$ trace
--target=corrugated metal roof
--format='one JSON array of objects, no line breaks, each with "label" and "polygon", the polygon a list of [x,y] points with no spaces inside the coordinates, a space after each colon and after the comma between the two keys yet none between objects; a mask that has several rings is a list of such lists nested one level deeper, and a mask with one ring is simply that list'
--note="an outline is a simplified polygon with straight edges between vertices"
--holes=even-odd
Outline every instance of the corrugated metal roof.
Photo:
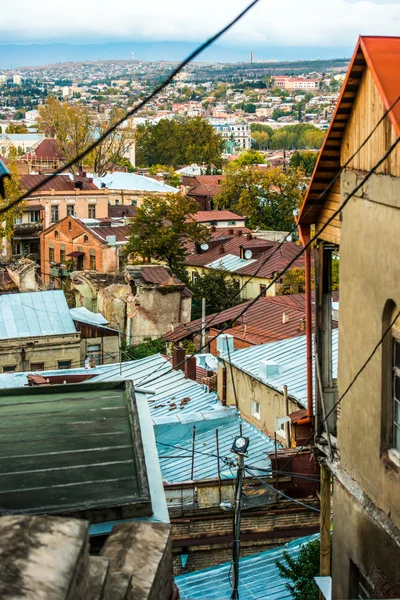
[{"label": "corrugated metal roof", "polygon": [[103,241],[106,242],[106,238],[109,236],[116,236],[117,242],[126,242],[130,234],[130,226],[128,225],[92,226],[84,223],[87,228],[95,235]]},{"label": "corrugated metal roof", "polygon": [[235,220],[236,221],[245,221],[246,218],[242,216],[227,210],[213,210],[209,211],[199,211],[190,217],[197,222],[203,223],[206,222]]},{"label": "corrugated metal roof", "polygon": [[0,339],[10,339],[75,333],[76,329],[63,291],[59,290],[8,294],[0,295]]},{"label": "corrugated metal roof", "polygon": [[39,183],[43,183],[39,190],[34,193],[39,194],[43,191],[48,190],[64,191],[66,192],[75,190],[75,182],[82,182],[82,191],[94,190],[98,190],[98,187],[92,182],[88,178],[79,176],[71,177],[67,174],[57,175],[50,181],[45,183],[46,179],[46,175],[40,174],[30,174],[28,175],[23,175],[21,179],[21,183],[24,188],[28,190]]},{"label": "corrugated metal roof", "polygon": [[152,266],[147,267],[143,267],[141,271],[142,276],[145,281],[152,283],[183,285],[181,281],[170,273],[164,266]]},{"label": "corrugated metal roof", "polygon": [[[279,341],[237,350],[231,351],[231,364],[273,389],[283,392],[283,385],[287,385],[289,396],[298,401],[302,406],[306,406],[307,400],[306,365],[306,335]],[[267,359],[279,365],[279,371],[276,375],[265,378],[259,375],[260,361]],[[333,377],[337,379],[338,335],[338,329],[332,331],[332,341]],[[229,362],[227,353],[220,355],[225,362]]]},{"label": "corrugated metal roof", "polygon": [[235,408],[222,407],[219,411],[194,415],[196,419],[171,428],[171,424],[155,426],[156,439],[163,480],[169,483],[177,483],[191,480],[193,426],[196,426],[194,462],[194,480],[213,479],[218,478],[218,461],[216,451],[216,429],[218,434],[221,478],[230,479],[236,477],[236,470],[226,464],[223,458],[232,458],[231,449],[235,437],[239,435],[241,425],[243,435],[250,438],[248,457],[249,463],[261,469],[268,469],[271,465],[267,454],[274,451],[274,441],[259,430],[245,421],[241,420]]},{"label": "corrugated metal roof", "polygon": [[[286,544],[270,550],[240,559],[239,576],[239,594],[240,600],[291,600],[292,596],[286,587],[287,579],[281,577],[275,562],[283,559],[283,552],[287,551],[292,558],[296,558],[302,545],[318,538],[319,534],[310,536],[296,539]],[[175,580],[182,600],[221,600],[230,598],[231,590],[231,561],[218,566],[178,576]]]},{"label": "corrugated metal roof", "polygon": [[255,262],[255,259],[243,259],[238,256],[231,254],[224,254],[221,258],[211,262],[211,263],[204,265],[208,268],[219,269],[223,269],[229,271],[234,272],[246,265]]},{"label": "corrugated metal roof", "polygon": [[[204,266],[225,256],[230,255],[234,255],[240,258],[241,252],[241,247],[249,249],[266,246],[267,241],[255,238],[247,239],[247,236],[230,235],[226,240],[218,237],[212,241],[220,241],[220,244],[214,245],[209,250],[200,253],[194,252],[185,259],[186,264],[194,266]],[[224,253],[220,255],[220,250],[223,245]],[[265,252],[264,254],[257,254],[256,259],[259,256],[265,256]],[[196,248],[192,246],[193,251]],[[250,264],[248,260],[245,263]],[[278,245],[276,242],[274,245]],[[273,247],[271,244],[271,250]]]},{"label": "corrugated metal roof", "polygon": [[70,309],[71,317],[75,320],[85,323],[91,324],[96,326],[103,325],[107,325],[108,323],[107,319],[100,313],[95,313],[89,310],[84,307],[74,308]]},{"label": "corrugated metal roof", "polygon": [[99,178],[94,178],[95,183],[100,189],[103,182],[108,189],[115,190],[146,191],[152,192],[177,193],[180,191],[179,190],[171,186],[162,183],[152,178],[132,173],[115,172]]}]

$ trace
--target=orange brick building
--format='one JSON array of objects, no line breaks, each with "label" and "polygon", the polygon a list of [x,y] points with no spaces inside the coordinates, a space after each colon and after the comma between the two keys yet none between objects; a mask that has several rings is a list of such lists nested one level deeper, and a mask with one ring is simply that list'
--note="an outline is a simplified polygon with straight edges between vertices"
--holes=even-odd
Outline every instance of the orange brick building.
[{"label": "orange brick building", "polygon": [[119,269],[119,257],[121,246],[127,243],[127,238],[129,234],[129,226],[123,222],[106,219],[91,220],[86,223],[82,220],[69,216],[44,230],[40,236],[41,276],[46,287],[56,288],[61,287],[63,279],[70,276],[71,271],[89,270],[104,273],[117,273]]}]

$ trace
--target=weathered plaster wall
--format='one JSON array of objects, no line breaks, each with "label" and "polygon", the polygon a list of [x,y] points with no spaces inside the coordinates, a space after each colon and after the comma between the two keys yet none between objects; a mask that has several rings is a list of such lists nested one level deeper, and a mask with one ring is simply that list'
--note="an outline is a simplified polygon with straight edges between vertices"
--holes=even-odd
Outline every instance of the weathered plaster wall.
[{"label": "weathered plaster wall", "polygon": [[[75,368],[81,366],[80,334],[77,333],[69,335],[46,336],[11,340],[2,340],[0,347],[0,371],[2,372],[4,367],[15,365],[15,371],[22,371],[31,370],[31,363],[44,363],[44,368],[50,370],[58,368],[58,361],[71,361],[71,367]],[[25,356],[23,359],[22,350],[25,349]]]}]

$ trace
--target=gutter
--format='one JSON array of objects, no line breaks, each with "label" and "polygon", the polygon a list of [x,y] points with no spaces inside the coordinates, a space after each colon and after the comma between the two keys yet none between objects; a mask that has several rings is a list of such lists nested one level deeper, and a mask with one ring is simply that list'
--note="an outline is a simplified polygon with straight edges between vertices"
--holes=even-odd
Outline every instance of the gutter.
[{"label": "gutter", "polygon": [[[307,380],[307,416],[296,423],[299,425],[311,424],[313,415],[313,393],[312,370],[312,320],[311,297],[311,247],[308,247],[305,251],[305,281],[306,289],[305,293],[306,313],[306,358]],[[310,241],[310,225],[308,224],[304,225],[298,224],[300,238],[303,246],[304,246]]]}]

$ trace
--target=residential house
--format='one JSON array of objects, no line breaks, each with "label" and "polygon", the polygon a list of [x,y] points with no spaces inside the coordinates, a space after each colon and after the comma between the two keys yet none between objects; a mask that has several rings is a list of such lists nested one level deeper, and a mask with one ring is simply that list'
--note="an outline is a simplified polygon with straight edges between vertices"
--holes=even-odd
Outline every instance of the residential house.
[{"label": "residential house", "polygon": [[65,163],[65,156],[58,147],[54,138],[45,138],[37,145],[35,145],[18,159],[18,163],[26,163],[28,167],[28,173],[46,173],[53,172]]},{"label": "residential house", "polygon": [[239,149],[247,150],[251,148],[251,135],[249,122],[242,118],[230,119],[225,120],[219,119],[209,119],[210,123],[223,138],[226,144],[227,145],[231,140]]},{"label": "residential house", "polygon": [[27,371],[42,371],[46,369],[66,369],[85,365],[85,358],[93,357],[96,364],[113,363],[119,361],[119,346],[118,331],[108,327],[108,321],[100,314],[95,314],[85,309],[69,309],[64,293],[60,290],[5,294],[0,297],[0,338],[2,342],[0,350],[0,367],[2,372]]},{"label": "residential house", "polygon": [[220,190],[221,183],[224,179],[224,175],[189,175],[183,174],[181,185],[181,192],[186,195],[196,200],[199,204],[199,209],[202,211],[206,211],[213,210],[214,206],[214,198]]},{"label": "residential house", "polygon": [[7,158],[11,149],[14,149],[23,153],[30,151],[34,148],[39,145],[44,138],[44,134],[33,133],[17,134],[13,134],[5,133],[0,135],[0,154]]},{"label": "residential house", "polygon": [[[250,233],[243,235],[239,228],[237,234],[225,240],[220,238],[211,244],[198,244],[193,246],[192,253],[185,258],[186,268],[194,281],[199,273],[216,269],[222,269],[228,272],[239,288],[242,289],[241,296],[243,300],[256,297],[262,293],[273,296],[283,292],[287,283],[286,278],[282,278],[272,284],[274,277],[294,259],[293,268],[305,269],[304,257],[295,258],[300,249],[296,243],[288,242],[281,245],[277,242],[258,239]],[[302,291],[301,287],[296,291]]]},{"label": "residential house", "polygon": [[[396,598],[400,596],[400,502],[400,461],[399,392],[400,323],[397,318],[400,305],[398,250],[400,223],[400,149],[398,145],[382,163],[378,163],[400,135],[400,81],[398,75],[400,64],[400,37],[362,37],[358,40],[299,218],[303,239],[307,240],[312,224],[318,237],[316,254],[316,311],[317,367],[321,377],[321,386],[316,396],[315,443],[325,484],[322,491],[322,509],[326,516],[321,525],[321,575],[330,576],[329,536],[330,532],[330,480],[333,476],[333,511],[332,598]],[[331,260],[333,252],[340,252],[340,301],[338,381],[332,373],[330,340],[333,336],[327,316],[331,309]],[[335,182],[325,194],[320,194],[334,177]],[[342,205],[341,214],[334,215]],[[368,183],[362,184],[368,173]]]},{"label": "residential house", "polygon": [[122,273],[108,273],[85,270],[73,272],[71,282],[77,306],[83,306],[91,310],[99,310],[115,328],[119,328],[123,337],[129,345],[135,345],[148,338],[156,339],[179,326],[190,319],[191,310],[192,294],[185,284],[175,277],[167,267],[154,265],[133,265],[125,267]]},{"label": "residential house", "polygon": [[138,206],[142,205],[143,199],[151,195],[164,196],[169,193],[179,193],[179,190],[162,182],[156,180],[156,179],[135,173],[126,173],[117,171],[101,177],[94,177],[94,182],[98,188],[107,191],[109,203],[113,205],[115,204]]},{"label": "residential house", "polygon": [[126,244],[129,233],[129,227],[124,220],[116,221],[110,218],[98,219],[79,219],[72,216],[67,216],[44,230],[40,235],[41,277],[46,287],[62,287],[64,279],[69,277],[71,272],[75,270],[79,271],[84,270],[96,271],[100,273],[119,273],[120,249]]},{"label": "residential house", "polygon": [[[218,393],[222,401],[228,405],[237,405],[243,417],[270,436],[278,435],[279,442],[286,446],[301,445],[307,437],[308,430],[298,421],[306,416],[308,396],[306,367],[307,363],[306,346],[306,336],[302,335],[241,349],[234,349],[232,336],[223,333],[217,340],[217,348],[219,352]],[[334,329],[332,335],[332,377],[336,380],[337,364],[338,330]]]},{"label": "residential house", "polygon": [[218,229],[223,228],[245,228],[246,218],[231,211],[225,210],[207,210],[203,211],[199,211],[190,216],[190,219],[195,221],[197,223],[204,225],[213,226]]}]

